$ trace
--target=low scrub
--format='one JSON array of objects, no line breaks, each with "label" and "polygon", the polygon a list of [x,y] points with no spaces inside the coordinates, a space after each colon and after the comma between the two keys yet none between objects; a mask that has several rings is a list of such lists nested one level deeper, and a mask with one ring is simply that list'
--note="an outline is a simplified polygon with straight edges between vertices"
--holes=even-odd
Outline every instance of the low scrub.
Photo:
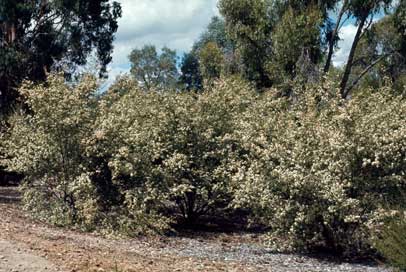
[{"label": "low scrub", "polygon": [[89,229],[98,228],[116,230],[129,234],[164,232],[175,222],[194,224],[200,215],[221,214],[227,210],[232,198],[229,169],[230,160],[238,150],[238,142],[229,137],[240,114],[248,110],[255,96],[250,88],[238,81],[217,84],[215,89],[200,94],[151,91],[145,92],[138,88],[135,83],[127,78],[122,78],[101,96],[96,96],[97,87],[93,79],[85,78],[76,86],[68,86],[60,76],[51,76],[46,84],[37,86],[28,83],[20,90],[27,102],[28,114],[18,113],[10,119],[11,127],[6,139],[9,158],[6,162],[8,168],[25,174],[26,178],[23,186],[25,207],[35,216],[59,225],[76,225]]},{"label": "low scrub", "polygon": [[402,271],[406,271],[406,218],[405,214],[393,218],[386,223],[376,239],[375,240],[375,246],[380,253],[395,267],[399,268],[401,272]]},{"label": "low scrub", "polygon": [[23,186],[25,208],[32,212],[35,216],[59,225],[66,225],[87,220],[98,208],[96,204],[98,197],[95,193],[96,189],[90,178],[90,171],[83,141],[91,135],[97,110],[97,101],[95,95],[96,81],[90,77],[84,78],[82,82],[74,87],[67,85],[62,77],[52,75],[45,84],[36,86],[28,82],[19,90],[25,98],[29,114],[24,111],[19,111],[9,120],[10,130],[3,137],[3,145],[7,160],[5,162],[9,170],[25,174],[25,179]]},{"label": "low scrub", "polygon": [[370,238],[375,229],[390,216],[384,207],[389,202],[395,206],[400,200],[399,193],[405,187],[406,159],[406,104],[403,97],[392,95],[390,89],[366,90],[347,101],[341,99],[337,90],[327,85],[299,89],[289,98],[278,96],[276,90],[258,94],[250,86],[238,79],[219,80],[202,93],[185,93],[162,91],[143,92],[131,79],[121,78],[106,93],[97,95],[97,83],[87,76],[76,85],[66,84],[62,78],[54,75],[43,85],[25,84],[21,91],[27,102],[28,113],[17,113],[9,120],[10,130],[2,137],[7,157],[3,162],[10,170],[25,173],[24,192],[24,205],[33,215],[60,225],[76,225],[88,229],[116,230],[131,235],[155,232],[164,233],[176,222],[191,224],[199,220],[199,216],[207,214],[222,216],[237,209],[244,209],[254,222],[259,222],[271,228],[270,242],[279,242],[282,237],[287,247],[311,250],[319,248],[327,248],[343,254],[362,254],[371,250]]},{"label": "low scrub", "polygon": [[280,248],[280,237],[286,242],[286,248],[300,248],[308,250],[322,248],[345,254],[363,254],[371,250],[368,238],[375,227],[386,215],[385,210],[386,200],[394,204],[401,201],[400,190],[405,187],[406,159],[406,128],[405,124],[406,104],[403,98],[391,95],[389,89],[371,90],[353,97],[350,101],[343,101],[333,88],[323,86],[316,88],[308,89],[298,95],[295,102],[286,107],[287,101],[276,101],[267,95],[259,102],[258,110],[241,119],[241,127],[236,130],[236,137],[243,140],[242,144],[247,150],[247,154],[233,180],[235,187],[234,207],[248,207],[252,209],[254,218],[272,227],[271,240]]}]

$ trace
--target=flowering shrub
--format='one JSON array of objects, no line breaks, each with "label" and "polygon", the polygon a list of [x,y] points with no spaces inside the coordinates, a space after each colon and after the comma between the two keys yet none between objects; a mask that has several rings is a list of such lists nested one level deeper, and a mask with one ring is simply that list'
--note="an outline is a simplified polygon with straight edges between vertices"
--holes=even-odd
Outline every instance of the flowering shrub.
[{"label": "flowering shrub", "polygon": [[227,172],[230,154],[234,152],[239,142],[230,140],[227,136],[233,132],[235,122],[241,112],[246,111],[254,94],[247,86],[238,82],[231,81],[218,83],[216,88],[199,95],[187,93],[176,93],[143,92],[135,87],[105,111],[97,122],[97,134],[94,140],[93,149],[87,151],[93,154],[110,154],[109,166],[112,172],[113,182],[126,197],[128,205],[132,206],[129,210],[143,211],[144,215],[151,214],[158,215],[163,218],[174,219],[173,212],[178,211],[187,223],[192,223],[201,215],[214,212],[219,209],[226,208],[232,196],[228,183],[229,177]]},{"label": "flowering shrub", "polygon": [[89,172],[84,155],[84,148],[82,141],[91,132],[96,112],[95,107],[96,101],[94,94],[96,87],[96,81],[90,78],[86,78],[76,86],[72,87],[65,84],[63,78],[56,76],[51,76],[46,84],[35,86],[27,82],[20,91],[25,98],[29,114],[17,113],[10,119],[11,129],[5,137],[6,155],[8,169],[24,174],[26,178],[23,187],[25,207],[38,217],[62,225],[75,223],[82,220],[88,220],[97,208],[94,203],[98,200],[94,193],[95,188],[90,179]]},{"label": "flowering shrub", "polygon": [[368,240],[373,224],[377,223],[377,210],[383,206],[386,200],[399,201],[399,189],[405,187],[406,157],[406,128],[405,124],[406,104],[402,98],[389,95],[387,90],[356,96],[350,102],[342,101],[336,93],[329,93],[330,87],[322,87],[311,90],[306,90],[290,108],[280,110],[284,102],[264,99],[260,102],[268,106],[276,104],[268,113],[273,112],[264,125],[253,128],[254,120],[258,120],[258,115],[244,121],[242,128],[236,130],[239,134],[246,135],[243,139],[249,151],[249,156],[233,179],[237,186],[234,206],[252,207],[255,216],[273,228],[271,238],[283,237],[289,241],[288,246],[311,249],[319,247],[328,248],[346,254],[364,252],[369,249]]},{"label": "flowering shrub", "polygon": [[203,213],[223,215],[225,211],[240,208],[250,211],[252,219],[271,227],[270,241],[280,243],[282,237],[288,247],[304,249],[327,248],[346,254],[370,251],[370,237],[392,213],[386,209],[387,205],[396,206],[400,200],[400,191],[405,190],[406,156],[406,104],[403,96],[395,96],[386,88],[375,91],[366,90],[347,101],[341,99],[338,91],[327,84],[294,91],[294,98],[281,98],[276,90],[258,94],[247,84],[237,79],[218,80],[202,93],[182,93],[157,91],[143,92],[131,78],[121,77],[104,95],[96,96],[97,83],[88,77],[78,84],[71,86],[58,76],[51,76],[46,84],[37,86],[25,84],[21,91],[26,98],[29,114],[15,114],[10,121],[11,128],[2,139],[7,153],[5,163],[10,170],[24,173],[26,177],[23,187],[25,207],[38,217],[59,224],[75,224],[89,228],[111,229],[130,234],[164,232],[175,222],[194,223]]}]

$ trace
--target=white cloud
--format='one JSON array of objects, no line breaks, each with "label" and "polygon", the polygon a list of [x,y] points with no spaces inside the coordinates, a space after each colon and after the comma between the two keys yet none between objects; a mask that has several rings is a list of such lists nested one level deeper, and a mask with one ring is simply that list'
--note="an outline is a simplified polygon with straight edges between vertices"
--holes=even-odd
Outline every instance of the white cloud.
[{"label": "white cloud", "polygon": [[217,0],[117,0],[122,4],[123,15],[119,22],[119,27],[114,44],[115,46],[113,56],[113,66],[120,66],[127,65],[128,61],[127,57],[132,49],[137,47],[141,47],[146,44],[153,44],[160,48],[166,45],[171,48],[181,52],[189,50],[196,39],[208,24],[212,16],[218,14],[217,7]]},{"label": "white cloud", "polygon": [[[342,27],[339,34],[340,38],[340,40],[338,43],[338,49],[334,54],[333,58],[333,62],[334,66],[341,66],[345,65],[349,55],[351,48],[353,42],[357,31],[358,26],[356,26],[352,23],[348,23]],[[383,18],[383,14],[379,14],[373,18],[373,24],[377,22]]]},{"label": "white cloud", "polygon": [[107,82],[109,84],[114,81],[115,77],[120,73],[124,73],[129,71],[129,65],[128,56],[132,49],[141,47],[147,44],[154,44],[158,49],[164,46],[174,49],[179,53],[188,51],[210,21],[212,16],[218,15],[217,0],[115,0],[121,3],[123,12],[122,17],[118,20],[119,27],[114,44],[113,60],[109,67],[109,78]]},{"label": "white cloud", "polygon": [[333,62],[334,66],[343,66],[348,58],[349,52],[353,43],[355,35],[357,31],[357,27],[352,24],[348,24],[348,25],[343,26],[340,32],[340,40],[338,43],[338,48],[339,48],[335,53],[333,58]]}]

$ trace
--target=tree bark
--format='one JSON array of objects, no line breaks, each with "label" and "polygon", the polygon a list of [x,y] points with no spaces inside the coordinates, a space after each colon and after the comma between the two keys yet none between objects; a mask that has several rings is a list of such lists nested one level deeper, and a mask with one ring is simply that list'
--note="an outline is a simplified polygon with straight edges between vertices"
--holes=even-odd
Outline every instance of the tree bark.
[{"label": "tree bark", "polygon": [[346,90],[347,85],[351,72],[353,64],[354,56],[363,31],[363,28],[367,19],[369,15],[369,12],[365,12],[360,20],[358,27],[350,52],[344,72],[341,83],[340,84],[340,90],[342,98],[346,98],[348,94]]},{"label": "tree bark", "polygon": [[381,56],[365,68],[360,74],[351,84],[345,91],[344,96],[347,97],[350,92],[358,83],[363,76],[368,72],[377,64],[390,54],[385,54]]},{"label": "tree bark", "polygon": [[4,36],[4,40],[7,45],[9,45],[13,43],[15,41],[16,37],[16,28],[14,23],[4,22],[1,27],[2,28],[5,35]]},{"label": "tree bark", "polygon": [[329,71],[331,64],[332,57],[334,52],[335,40],[335,39],[338,34],[342,18],[347,8],[347,1],[349,0],[344,0],[343,3],[343,5],[339,13],[335,27],[335,29],[333,30],[331,39],[329,41],[328,50],[328,54],[325,65],[324,69],[324,73],[326,73]]},{"label": "tree bark", "polygon": [[14,24],[15,23],[12,23],[9,30],[9,42],[10,44],[13,43],[16,38],[16,28]]}]

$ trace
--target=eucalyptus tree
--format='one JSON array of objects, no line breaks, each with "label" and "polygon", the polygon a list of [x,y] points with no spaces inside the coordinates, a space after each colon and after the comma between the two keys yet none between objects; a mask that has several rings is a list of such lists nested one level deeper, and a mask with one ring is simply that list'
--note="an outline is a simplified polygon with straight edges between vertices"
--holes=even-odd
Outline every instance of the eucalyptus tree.
[{"label": "eucalyptus tree", "polygon": [[355,18],[356,22],[357,29],[349,54],[348,59],[345,66],[342,78],[340,84],[340,91],[343,98],[347,98],[353,88],[353,84],[349,84],[349,81],[352,69],[355,63],[355,56],[357,48],[361,40],[367,31],[373,23],[374,16],[379,13],[383,11],[388,11],[392,5],[394,1],[392,0],[350,0],[347,2],[345,2],[349,15]]},{"label": "eucalyptus tree", "polygon": [[400,24],[398,22],[397,14],[393,14],[385,17],[379,21],[373,24],[360,41],[355,54],[355,58],[348,89],[352,89],[359,85],[367,87],[368,86],[377,88],[381,87],[389,81],[393,86],[393,91],[401,92],[406,84],[406,35],[399,31]]},{"label": "eucalyptus tree", "polygon": [[279,83],[278,76],[281,72],[291,79],[296,77],[298,69],[296,62],[301,59],[309,59],[312,65],[320,64],[322,53],[332,35],[332,24],[328,14],[335,8],[337,0],[322,1],[304,0],[293,0],[289,1],[283,0],[221,0],[219,4],[220,12],[225,17],[227,32],[236,44],[237,48],[241,55],[245,77],[256,82],[258,87],[269,87]]},{"label": "eucalyptus tree", "polygon": [[203,89],[203,78],[201,74],[200,68],[199,59],[196,52],[192,51],[184,54],[181,61],[181,65],[180,69],[181,71],[181,75],[179,79],[180,82],[187,91],[199,91]]},{"label": "eucalyptus tree", "polygon": [[146,45],[140,49],[135,49],[130,53],[129,58],[131,65],[131,73],[140,84],[140,85],[144,90],[149,91],[153,89],[172,89],[176,88],[176,84],[179,76],[177,68],[177,60],[176,51],[170,49],[166,47],[161,48],[161,53],[158,53],[155,46],[151,45]]},{"label": "eucalyptus tree", "polygon": [[1,0],[0,5],[0,112],[5,112],[9,110],[16,100],[17,96],[16,88],[24,78],[34,81],[43,81],[47,73],[62,63],[69,68],[85,64],[88,55],[95,50],[101,65],[100,75],[105,75],[107,65],[112,59],[111,55],[113,48],[114,35],[118,27],[117,21],[121,14],[121,8],[119,3],[106,0],[96,0],[92,1],[82,0]]},{"label": "eucalyptus tree", "polygon": [[224,63],[224,58],[223,54],[221,50],[217,44],[213,42],[208,42],[201,50],[199,56],[199,61],[202,75],[206,83],[210,84],[214,80],[219,79],[223,71]]},{"label": "eucalyptus tree", "polygon": [[[221,68],[222,72],[229,74],[235,74],[240,72],[238,66],[239,61],[235,44],[230,38],[227,33],[224,19],[218,16],[214,16],[204,31],[195,42],[192,47],[191,51],[184,55],[180,65],[182,74],[180,78],[180,83],[188,90],[203,90],[203,82],[202,73],[205,68],[201,66],[206,64],[206,68],[209,63],[205,60],[205,57],[209,57],[209,52],[214,53],[212,49],[216,48],[217,54],[214,55],[216,61],[220,60],[222,61],[210,64]],[[219,56],[220,53],[223,56]]]},{"label": "eucalyptus tree", "polygon": [[272,82],[266,70],[266,65],[271,55],[271,50],[272,46],[271,39],[271,35],[276,19],[271,13],[279,13],[274,12],[276,8],[270,5],[269,1],[251,0],[222,0],[218,3],[220,12],[224,18],[228,35],[235,43],[241,55],[241,60],[243,64],[243,76],[249,80],[256,82],[257,87],[270,87]]}]

